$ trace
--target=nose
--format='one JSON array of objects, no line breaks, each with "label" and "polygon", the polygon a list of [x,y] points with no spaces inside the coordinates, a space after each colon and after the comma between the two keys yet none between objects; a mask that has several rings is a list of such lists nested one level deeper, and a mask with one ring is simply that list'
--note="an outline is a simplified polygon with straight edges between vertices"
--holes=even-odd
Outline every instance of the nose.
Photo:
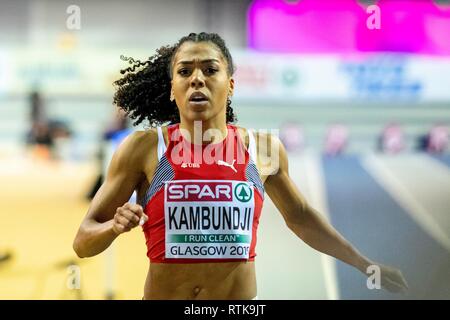
[{"label": "nose", "polygon": [[197,89],[205,86],[205,82],[203,73],[200,69],[196,69],[192,74],[191,79],[191,87]]}]

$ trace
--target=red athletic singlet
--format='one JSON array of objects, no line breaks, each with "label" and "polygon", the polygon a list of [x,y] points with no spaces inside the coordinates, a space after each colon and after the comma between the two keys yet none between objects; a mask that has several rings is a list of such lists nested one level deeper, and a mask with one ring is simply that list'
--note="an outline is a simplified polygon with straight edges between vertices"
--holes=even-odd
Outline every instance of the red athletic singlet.
[{"label": "red athletic singlet", "polygon": [[147,255],[152,263],[181,263],[239,261],[253,261],[256,254],[257,230],[264,197],[264,189],[256,165],[256,148],[253,135],[249,130],[249,146],[247,151],[235,126],[227,125],[228,132],[226,138],[218,144],[195,145],[185,140],[179,129],[179,123],[168,127],[169,144],[166,148],[161,128],[158,126],[158,165],[151,183],[141,204],[149,219],[143,226],[147,247]]}]

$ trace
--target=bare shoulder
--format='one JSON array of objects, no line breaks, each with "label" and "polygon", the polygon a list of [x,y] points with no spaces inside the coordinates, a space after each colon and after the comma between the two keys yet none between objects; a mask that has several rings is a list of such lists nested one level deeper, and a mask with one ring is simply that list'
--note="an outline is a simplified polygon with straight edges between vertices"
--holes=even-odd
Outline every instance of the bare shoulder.
[{"label": "bare shoulder", "polygon": [[[285,150],[282,143],[278,137],[266,131],[252,130],[253,135],[255,140],[257,155],[257,166],[259,170],[261,177],[264,182],[268,175],[269,176],[275,174],[279,171],[280,167],[284,162],[285,158]],[[240,135],[244,139],[245,137],[246,146],[248,146],[248,129],[242,127],[238,127]]]},{"label": "bare shoulder", "polygon": [[253,133],[256,145],[258,157],[262,157],[262,160],[266,160],[269,158],[279,156],[279,152],[282,148],[282,144],[280,140],[277,136],[267,132],[255,130]]},{"label": "bare shoulder", "polygon": [[257,151],[258,160],[262,165],[261,175],[266,178],[273,175],[280,173],[280,169],[284,169],[286,160],[287,160],[284,147],[279,137],[270,133],[264,132],[255,132],[255,136]]},{"label": "bare shoulder", "polygon": [[158,138],[156,128],[143,131],[135,131],[130,134],[120,143],[114,156],[117,160],[118,167],[126,167],[129,169],[133,168],[139,171],[143,171],[147,162],[157,146]]},{"label": "bare shoulder", "polygon": [[122,150],[127,153],[133,151],[134,156],[138,156],[142,153],[144,153],[153,147],[157,146],[157,140],[158,138],[156,130],[152,128],[148,130],[142,131],[135,131],[128,135],[120,145],[118,150]]},{"label": "bare shoulder", "polygon": [[155,147],[157,144],[158,140],[158,136],[156,128],[151,128],[147,130],[141,130],[135,131],[129,136],[132,144],[133,143],[136,147]]}]

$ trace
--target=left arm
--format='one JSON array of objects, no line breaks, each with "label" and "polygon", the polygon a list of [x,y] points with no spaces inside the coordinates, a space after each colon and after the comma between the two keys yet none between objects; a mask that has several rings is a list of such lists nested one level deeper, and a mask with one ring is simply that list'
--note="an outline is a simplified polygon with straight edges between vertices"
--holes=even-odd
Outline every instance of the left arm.
[{"label": "left arm", "polygon": [[276,138],[270,137],[270,144],[277,144],[275,150],[279,149],[279,166],[277,171],[273,174],[268,176],[265,182],[265,189],[272,200],[282,215],[288,227],[301,239],[307,244],[313,248],[321,252],[334,257],[356,268],[366,275],[367,267],[371,265],[379,265],[381,272],[381,285],[390,291],[396,292],[405,290],[407,285],[400,271],[394,268],[375,263],[363,255],[355,248],[320,214],[313,208],[309,205],[292,180],[289,175],[288,168],[288,160],[286,152],[280,141]]}]

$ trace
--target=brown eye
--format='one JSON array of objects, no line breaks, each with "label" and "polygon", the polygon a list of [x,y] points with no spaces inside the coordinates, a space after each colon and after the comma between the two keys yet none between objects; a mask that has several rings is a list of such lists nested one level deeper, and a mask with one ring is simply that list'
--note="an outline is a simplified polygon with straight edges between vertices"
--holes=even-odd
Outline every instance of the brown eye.
[{"label": "brown eye", "polygon": [[210,67],[206,69],[206,73],[209,74],[213,74],[217,72],[218,72],[218,70],[214,68]]},{"label": "brown eye", "polygon": [[178,71],[178,75],[179,74],[183,76],[185,76],[189,74],[189,70],[187,69],[181,69]]}]

